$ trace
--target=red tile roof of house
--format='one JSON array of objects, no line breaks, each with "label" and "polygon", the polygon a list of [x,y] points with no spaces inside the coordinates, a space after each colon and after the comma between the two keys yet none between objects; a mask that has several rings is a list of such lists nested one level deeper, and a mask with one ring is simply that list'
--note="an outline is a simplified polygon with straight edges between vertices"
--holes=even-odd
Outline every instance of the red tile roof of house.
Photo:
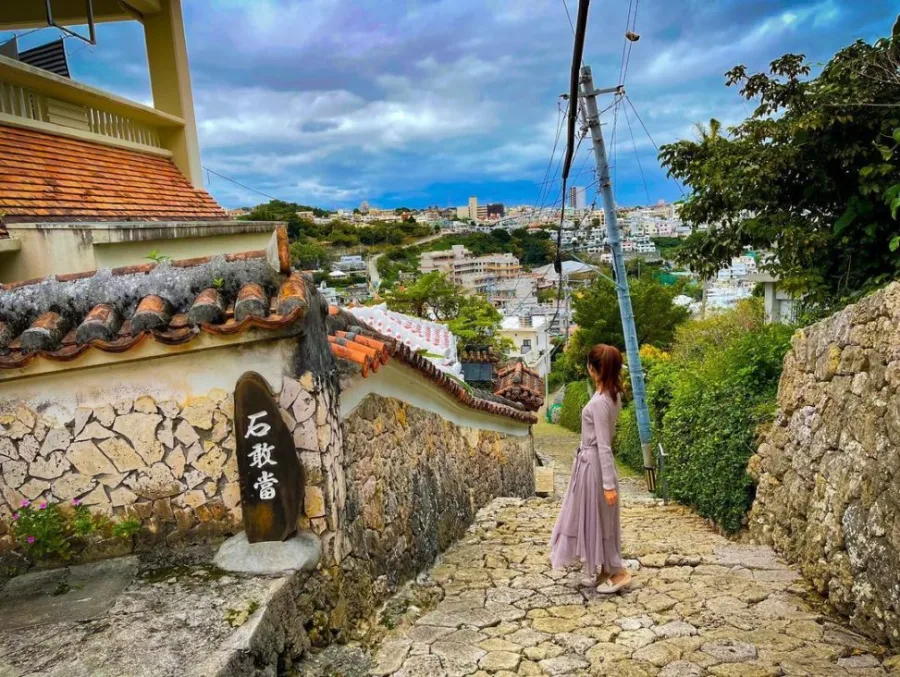
[{"label": "red tile roof of house", "polygon": [[0,125],[0,209],[7,223],[29,221],[109,221],[206,220],[227,218],[224,211],[207,192],[195,188],[169,158],[83,141],[32,130]]},{"label": "red tile roof of house", "polygon": [[460,382],[450,377],[432,362],[407,346],[400,340],[386,336],[366,325],[355,316],[336,306],[330,306],[328,326],[330,347],[334,357],[356,365],[363,379],[376,372],[392,358],[419,372],[425,377],[467,407],[531,424],[536,423],[536,416],[519,408],[517,403],[489,393],[469,390]]},{"label": "red tile roof of house", "polygon": [[536,411],[544,404],[544,382],[535,371],[527,367],[521,361],[516,361],[498,372],[498,385],[494,394],[520,403],[529,410]]}]

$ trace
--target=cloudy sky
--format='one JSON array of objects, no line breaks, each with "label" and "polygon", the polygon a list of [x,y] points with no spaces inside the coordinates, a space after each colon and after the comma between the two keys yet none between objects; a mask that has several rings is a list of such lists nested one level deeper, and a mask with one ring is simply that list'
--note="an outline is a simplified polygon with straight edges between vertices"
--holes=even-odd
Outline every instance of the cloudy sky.
[{"label": "cloudy sky", "polygon": [[[557,201],[557,185],[548,198],[541,190],[557,129],[559,94],[566,90],[573,38],[562,0],[185,0],[185,18],[204,166],[272,196],[327,207],[356,206],[364,199],[380,207],[464,204],[469,195],[510,205]],[[725,88],[723,73],[740,62],[758,70],[783,52],[804,52],[812,62],[821,62],[850,41],[888,35],[897,8],[894,0],[637,0],[636,31],[642,35],[632,52],[625,81],[631,100],[657,144],[692,134],[693,123],[715,117],[732,124],[750,111],[735,91]],[[151,103],[141,27],[135,22],[99,26],[97,47],[67,40],[73,77],[146,103]],[[653,147],[631,108],[617,116],[614,161],[618,202],[626,205],[677,199],[680,190],[660,170]],[[584,54],[599,87],[618,83],[629,0],[593,0]],[[212,175],[208,189],[226,207],[257,204],[265,198]],[[593,179],[586,142],[572,167],[576,185],[589,185]],[[55,38],[53,28],[24,38],[25,48]],[[604,115],[605,133],[612,137],[614,122],[611,111]],[[577,0],[568,0],[574,20]]]}]

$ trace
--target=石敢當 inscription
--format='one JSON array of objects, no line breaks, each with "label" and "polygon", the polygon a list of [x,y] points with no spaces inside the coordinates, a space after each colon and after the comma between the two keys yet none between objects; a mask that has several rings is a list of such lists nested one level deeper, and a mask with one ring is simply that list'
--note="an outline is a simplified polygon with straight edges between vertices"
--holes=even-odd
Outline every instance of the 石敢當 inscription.
[{"label": "\u77f3\u6562\u7576 inscription", "polygon": [[256,372],[247,372],[238,381],[235,391],[235,426],[242,511],[247,540],[251,543],[266,541],[283,541],[296,530],[299,511],[303,501],[304,480],[303,469],[298,460],[291,433],[281,416],[279,407],[266,380]]}]

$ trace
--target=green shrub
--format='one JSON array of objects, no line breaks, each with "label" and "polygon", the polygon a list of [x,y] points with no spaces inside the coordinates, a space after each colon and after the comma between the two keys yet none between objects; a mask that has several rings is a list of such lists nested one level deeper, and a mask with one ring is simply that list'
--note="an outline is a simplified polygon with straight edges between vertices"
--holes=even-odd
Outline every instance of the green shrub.
[{"label": "green shrub", "polygon": [[632,400],[623,408],[618,421],[614,445],[615,455],[622,464],[638,472],[644,473],[643,458],[634,404]]},{"label": "green shrub", "polygon": [[69,562],[91,547],[107,541],[128,539],[140,528],[140,521],[131,518],[115,522],[105,515],[93,513],[76,499],[70,505],[39,503],[36,508],[32,501],[24,500],[19,510],[12,515],[12,529],[17,547],[32,561],[59,562]]},{"label": "green shrub", "polygon": [[[756,299],[741,304],[734,310],[703,320],[685,323],[678,330],[670,358],[645,360],[647,376],[647,396],[655,442],[661,442],[667,452],[666,479],[671,497],[692,507],[731,533],[740,529],[754,497],[754,487],[746,471],[747,462],[756,449],[758,428],[773,415],[783,359],[788,348],[792,329],[781,324],[765,325],[760,300]],[[615,443],[616,454],[625,465],[640,470],[643,465],[633,406],[630,402],[621,415]]]},{"label": "green shrub", "polygon": [[[628,401],[621,412],[613,445],[615,454],[622,464],[640,473],[644,473],[643,453],[637,423],[635,407],[633,401]],[[653,375],[669,368],[671,355],[648,344],[639,349],[645,378],[647,397],[651,418],[651,432],[655,433],[660,430],[660,425],[654,418],[657,410],[654,386],[667,383],[663,377],[657,378]],[[626,388],[626,399],[631,390],[626,368],[624,376]],[[651,441],[655,449],[656,440]]]},{"label": "green shrub", "polygon": [[693,359],[666,372],[671,381],[663,386],[655,386],[657,419],[661,421],[661,439],[668,455],[667,480],[673,498],[696,508],[700,514],[711,518],[727,531],[734,532],[740,528],[754,497],[754,487],[746,471],[747,461],[755,451],[759,426],[770,419],[775,407],[778,381],[784,356],[789,346],[791,329],[782,325],[758,325],[743,332],[729,335],[727,340],[701,358]]},{"label": "green shrub", "polygon": [[584,380],[570,382],[567,386],[563,400],[559,421],[560,425],[574,432],[581,433],[581,411],[590,399],[594,391],[593,385],[590,381]]}]

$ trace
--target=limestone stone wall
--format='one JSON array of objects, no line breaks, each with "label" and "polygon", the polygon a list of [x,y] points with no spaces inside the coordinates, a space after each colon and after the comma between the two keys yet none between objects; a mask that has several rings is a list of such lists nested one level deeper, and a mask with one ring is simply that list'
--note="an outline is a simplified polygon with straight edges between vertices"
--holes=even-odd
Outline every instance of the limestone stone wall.
[{"label": "limestone stone wall", "polygon": [[753,538],[771,545],[801,567],[803,573],[857,628],[876,638],[900,647],[900,473],[900,284],[896,283],[825,320],[797,332],[785,360],[779,391],[779,411],[774,425],[750,463],[750,473],[758,479],[757,497],[751,512],[750,528]]},{"label": "limestone stone wall", "polygon": [[[241,512],[233,422],[233,394],[215,388],[205,395],[180,401],[158,401],[147,395],[90,408],[78,408],[68,417],[58,411],[42,414],[40,406],[27,402],[5,403],[6,414],[0,415],[0,552],[13,546],[8,519],[25,498],[32,501],[67,502],[77,498],[84,504],[113,515],[137,517],[143,524],[133,546],[139,549],[231,533],[241,529]],[[285,377],[282,382],[271,384],[277,392],[283,418],[291,429],[298,454],[308,471],[302,527],[316,531],[330,549],[341,505],[334,483],[341,473],[333,473],[341,440],[335,386],[308,371],[296,379]]]},{"label": "limestone stone wall", "polygon": [[479,509],[497,496],[527,497],[534,493],[533,440],[525,427],[519,436],[455,425],[439,415],[392,398],[370,394],[343,421],[343,457],[346,480],[346,502],[343,510],[342,547],[342,568],[355,573],[360,590],[371,586],[375,598],[430,566],[436,556],[464,534]]}]

